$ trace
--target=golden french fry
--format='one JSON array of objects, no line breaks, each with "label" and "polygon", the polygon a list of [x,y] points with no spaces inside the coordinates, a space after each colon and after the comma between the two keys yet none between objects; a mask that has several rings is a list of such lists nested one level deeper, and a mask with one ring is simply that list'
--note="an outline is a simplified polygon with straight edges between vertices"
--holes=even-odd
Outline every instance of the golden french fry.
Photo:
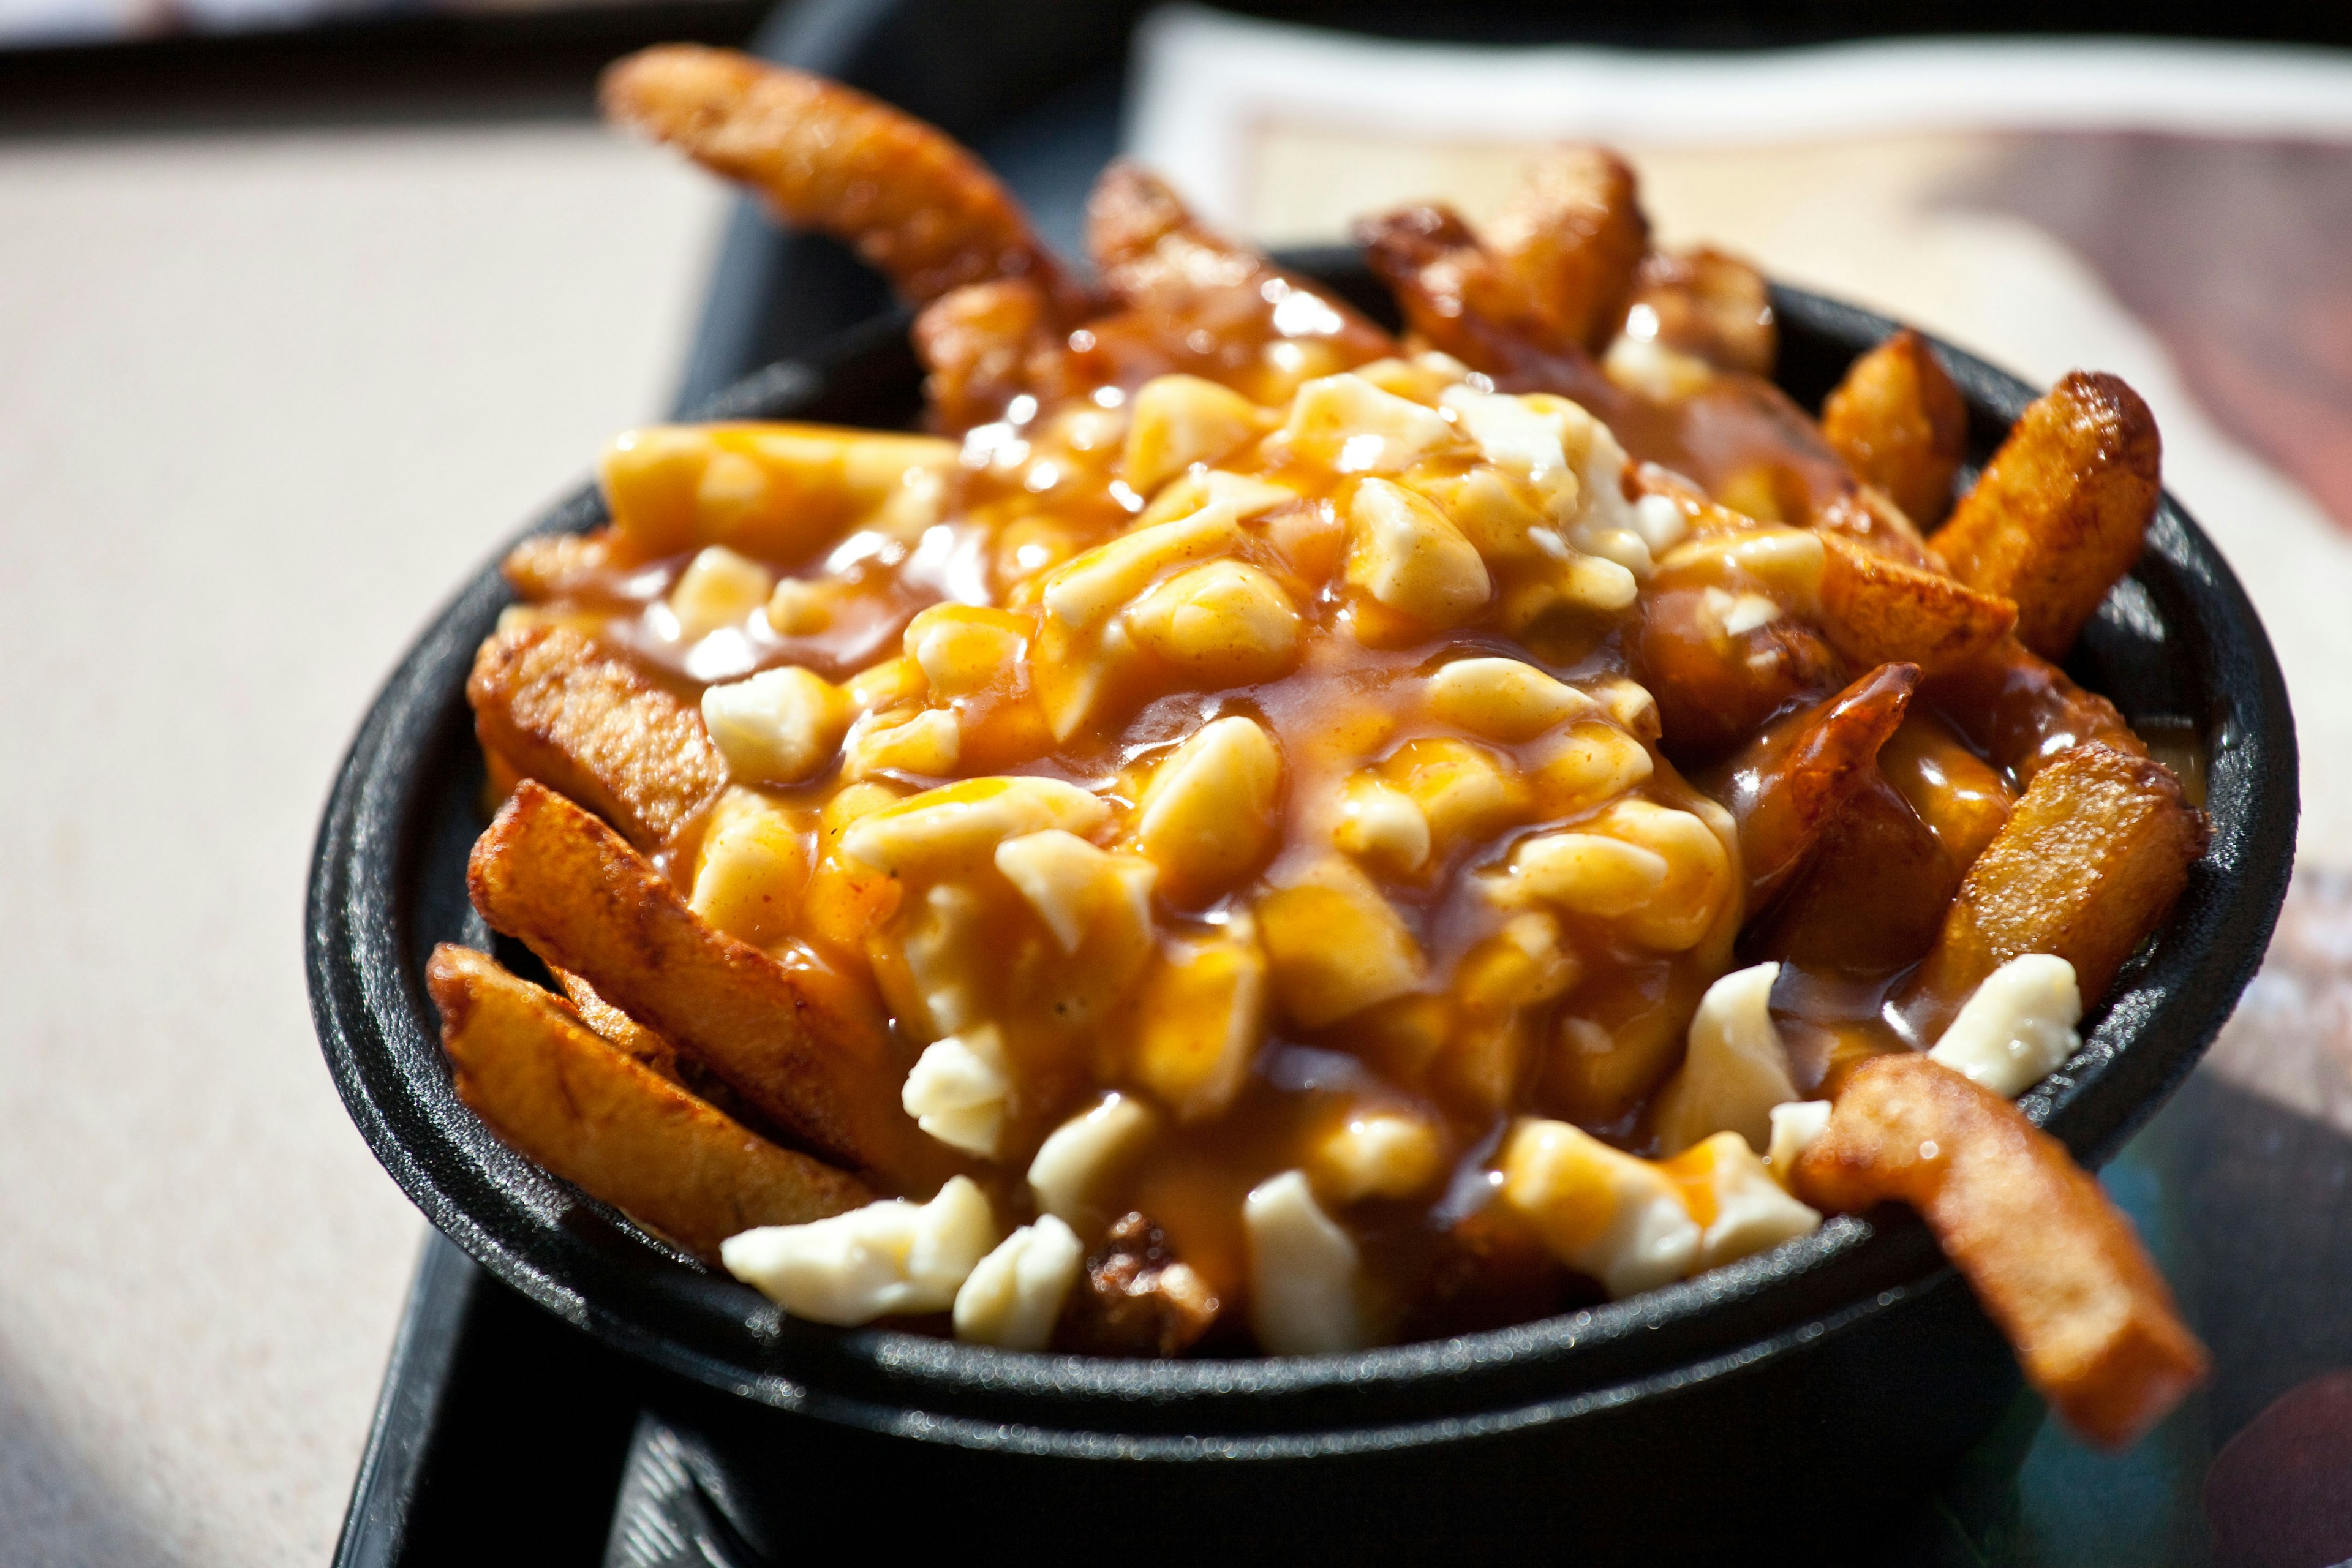
[{"label": "golden french fry", "polygon": [[[2157,763],[2095,742],[2080,747],[2038,772],[2000,829],[1969,868],[1912,991],[1955,1010],[1998,965],[2024,953],[2052,953],[2072,963],[2086,1006],[2105,994],[2124,960],[2166,918],[2186,884],[2189,866],[2204,849],[2208,831],[2201,815],[2186,805],[2175,775]],[[1928,1037],[1941,1029],[1941,1018],[1923,1021]]]},{"label": "golden french fry", "polygon": [[1939,522],[1951,507],[1953,480],[1966,450],[1967,414],[1964,400],[1930,345],[1915,331],[1906,328],[1857,359],[1822,405],[1822,425],[1824,435],[1862,480],[1883,490],[1910,521],[1928,527]]},{"label": "golden french fry", "polygon": [[1777,328],[1765,279],[1751,264],[1709,247],[1679,253],[1652,252],[1643,258],[1636,277],[1632,304],[1633,310],[1648,310],[1650,336],[1663,345],[1723,369],[1769,378],[1777,354]]},{"label": "golden french fry", "polygon": [[1485,230],[1487,246],[1517,275],[1538,310],[1550,318],[1563,339],[1596,351],[1616,333],[1633,288],[1634,275],[1648,245],[1648,223],[1639,205],[1634,174],[1622,157],[1605,148],[1564,145],[1549,151],[1535,161],[1520,188]]},{"label": "golden french fry", "polygon": [[1000,416],[1013,397],[1027,392],[1045,400],[1059,395],[1065,334],[1056,331],[1048,299],[1038,286],[1024,278],[971,284],[947,293],[925,307],[912,325],[916,352],[927,368],[926,398],[942,430],[961,431]]},{"label": "golden french fry", "polygon": [[1917,1210],[1987,1311],[2008,1337],[2029,1380],[2077,1432],[2110,1448],[2126,1447],[2208,1374],[2210,1357],[2176,1312],[2171,1295],[2128,1223],[2061,1144],[2038,1130],[2009,1101],[1923,1055],[1902,1053],[1864,1060],[1844,1078],[1825,1131],[1794,1163],[1796,1194],[1824,1211],[1856,1212],[1885,1201],[1902,1201]]},{"label": "golden french fry", "polygon": [[1862,973],[1892,971],[1916,961],[1934,941],[1960,875],[1937,840],[1906,799],[1874,769],[1826,825],[1810,865],[1745,941],[1758,957],[1784,959],[1809,967]]},{"label": "golden french fry", "polygon": [[586,534],[537,534],[522,540],[511,549],[500,565],[500,573],[524,601],[536,603],[561,597],[577,602],[595,600],[596,577],[613,563],[610,533],[601,530]]},{"label": "golden french fry", "polygon": [[727,769],[695,709],[620,658],[578,633],[557,626],[522,626],[493,634],[478,651],[467,688],[481,744],[520,775],[540,781],[594,808],[641,849],[657,849],[703,810],[726,784]]},{"label": "golden french fry", "polygon": [[1090,310],[1089,297],[1056,263],[1012,195],[977,159],[940,131],[838,83],[722,49],[667,44],[624,58],[608,68],[600,86],[600,106],[608,119],[677,148],[714,172],[753,186],[784,220],[841,237],[890,279],[901,296],[919,305],[964,284],[1002,277],[1026,277],[1044,287],[1066,319],[1076,322]]},{"label": "golden french fry", "polygon": [[1920,676],[1916,666],[1888,663],[1868,673],[1828,700],[1776,723],[1717,769],[1701,786],[1725,803],[1738,825],[1741,855],[1748,881],[1747,910],[1761,910],[1803,869],[1847,801],[1874,777],[1874,758],[1903,721]]},{"label": "golden french fry", "polygon": [[2076,685],[2054,666],[2026,649],[2012,637],[1998,643],[1983,655],[1929,680],[1921,696],[1995,766],[2008,770],[2024,785],[2042,768],[2084,744],[2094,741],[2132,755],[2146,755],[2146,747],[2108,700]]},{"label": "golden french fry", "polygon": [[551,966],[551,973],[584,1025],[638,1064],[672,1083],[684,1087],[677,1047],[661,1036],[640,1024],[600,995],[583,976]]},{"label": "golden french fry", "polygon": [[767,1142],[607,1042],[557,997],[514,976],[479,952],[445,944],[436,949],[427,969],[427,986],[442,1014],[444,1048],[455,1068],[457,1093],[503,1141],[547,1169],[708,1258],[726,1237],[755,1226],[803,1223],[861,1205],[873,1196],[856,1178]]},{"label": "golden french fry", "polygon": [[2015,623],[2019,610],[2008,601],[1969,589],[1947,576],[1878,554],[1842,533],[1822,531],[1825,556],[1821,592],[1822,629],[1832,647],[1857,666],[1906,661],[1930,676],[1963,665],[1999,643]]},{"label": "golden french fry", "polygon": [[2159,495],[2161,443],[2146,403],[2116,376],[2075,372],[2027,409],[1976,483],[1930,542],[1962,583],[2017,602],[2019,641],[2045,658],[2062,658],[2114,584],[2136,561]]},{"label": "golden french fry", "polygon": [[1537,300],[1525,279],[1486,245],[1457,213],[1443,205],[1420,205],[1359,221],[1350,231],[1370,267],[1389,283],[1412,332],[1477,369],[1499,375],[1547,364],[1547,356],[1561,356],[1562,374],[1571,374],[1580,360],[1586,387],[1553,386],[1580,401],[1609,384]]},{"label": "golden french fry", "polygon": [[598,993],[725,1079],[757,1111],[826,1152],[911,1191],[950,1167],[943,1146],[922,1135],[898,1106],[905,1068],[855,988],[814,966],[788,968],[760,950],[724,936],[698,919],[667,879],[593,816],[550,790],[526,781],[518,789],[472,851],[468,879],[473,903],[493,928],[521,939],[551,965],[587,976]]}]

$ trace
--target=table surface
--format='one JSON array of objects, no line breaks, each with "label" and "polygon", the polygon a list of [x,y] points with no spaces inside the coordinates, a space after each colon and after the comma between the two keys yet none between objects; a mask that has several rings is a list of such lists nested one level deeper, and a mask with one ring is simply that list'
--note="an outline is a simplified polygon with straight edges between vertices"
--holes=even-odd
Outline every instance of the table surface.
[{"label": "table surface", "polygon": [[583,122],[0,140],[0,1559],[11,1563],[321,1563],[331,1553],[422,1226],[350,1126],[315,1047],[299,958],[309,842],[334,766],[370,695],[418,623],[507,531],[577,474],[613,431],[667,407],[723,210],[721,193],[689,171]]}]

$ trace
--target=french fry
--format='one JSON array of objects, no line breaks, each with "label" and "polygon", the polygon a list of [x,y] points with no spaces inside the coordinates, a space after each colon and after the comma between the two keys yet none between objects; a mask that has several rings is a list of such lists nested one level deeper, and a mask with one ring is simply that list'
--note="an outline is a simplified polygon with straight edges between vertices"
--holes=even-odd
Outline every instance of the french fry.
[{"label": "french fry", "polygon": [[2146,403],[2116,376],[2075,372],[2028,408],[1932,543],[1958,580],[1981,592],[2011,597],[2019,605],[2018,639],[2045,658],[2062,658],[2112,586],[2137,560],[2159,494],[2160,437]]},{"label": "french fry", "polygon": [[[2126,958],[2165,919],[2185,886],[2189,865],[2204,850],[2208,831],[2201,815],[2185,804],[2177,778],[2158,763],[2094,742],[2042,768],[1965,877],[1933,947],[1914,983],[1912,994],[1956,1010],[1983,978],[2006,961],[2025,953],[2052,953],[2072,963],[2086,1006],[2105,994]],[[1922,1020],[1925,1037],[1938,1032],[1946,1019]]]},{"label": "french fry", "polygon": [[1720,757],[1793,702],[1832,689],[1843,676],[1840,660],[1817,631],[1786,616],[1732,635],[1706,613],[1703,588],[1653,594],[1634,647],[1634,674],[1657,702],[1665,743],[1678,757]]},{"label": "french fry", "polygon": [[[1096,346],[1088,359],[1097,379],[1133,379],[1168,370],[1186,370],[1225,381],[1259,402],[1286,402],[1300,377],[1329,374],[1395,353],[1393,340],[1352,307],[1312,279],[1283,271],[1255,250],[1235,244],[1201,226],[1164,181],[1121,161],[1106,168],[1090,195],[1087,210],[1087,241],[1106,290],[1124,310],[1088,324]],[[1301,373],[1251,378],[1254,348],[1287,339]],[[1303,313],[1283,302],[1301,294],[1319,303],[1322,309]]]},{"label": "french fry", "polygon": [[1563,392],[1601,413],[1591,399],[1597,395],[1619,401],[1595,365],[1538,302],[1525,279],[1486,245],[1457,213],[1443,205],[1419,205],[1358,221],[1350,235],[1397,298],[1408,329],[1431,345],[1491,374],[1552,374],[1558,383],[1543,389]]},{"label": "french fry", "polygon": [[917,353],[927,368],[926,398],[941,429],[961,432],[1000,416],[1013,396],[1027,393],[1051,397],[1057,390],[1065,334],[1056,331],[1045,293],[1028,279],[1013,279],[966,285],[934,300],[918,315],[911,331]]},{"label": "french fry", "polygon": [[1914,1206],[2011,1344],[2029,1380],[2076,1431],[2108,1448],[2126,1447],[2208,1374],[2210,1357],[2176,1312],[2170,1293],[2126,1219],[2060,1143],[2036,1129],[2013,1104],[1923,1055],[1902,1053],[1864,1060],[1845,1076],[1824,1133],[1794,1163],[1793,1189],[1804,1201],[1830,1212],[1856,1212],[1890,1200]]},{"label": "french fry", "polygon": [[950,1167],[943,1147],[923,1136],[898,1106],[903,1070],[880,1026],[848,988],[811,968],[788,968],[764,952],[717,932],[695,916],[666,879],[594,817],[551,791],[526,781],[475,846],[467,875],[473,903],[494,928],[520,939],[551,965],[587,976],[598,993],[709,1068],[759,1112],[824,1152],[910,1190]]},{"label": "french fry", "polygon": [[1093,301],[1055,260],[1010,193],[970,153],[940,131],[838,83],[726,50],[671,44],[644,50],[609,67],[600,86],[600,104],[607,119],[679,149],[711,171],[753,186],[784,220],[838,237],[889,278],[902,297],[919,305],[964,284],[1003,277],[1030,278],[1045,290],[1064,318],[1075,323],[1091,310]]},{"label": "french fry", "polygon": [[2092,741],[2135,756],[2146,755],[2146,747],[2112,703],[2075,684],[2053,665],[2027,650],[2011,637],[1995,644],[1988,652],[1930,680],[1923,689],[1921,700],[1933,707],[1993,765],[2008,770],[2024,785],[2038,771]]},{"label": "french fry", "polygon": [[2020,612],[2009,601],[1974,591],[1944,575],[1879,554],[1841,533],[1824,531],[1821,533],[1825,552],[1821,599],[1822,633],[1832,647],[1858,667],[1906,661],[1931,675],[1963,665],[1991,647],[2010,632]]},{"label": "french fry", "polygon": [[553,967],[550,971],[583,1024],[635,1061],[669,1082],[686,1087],[678,1068],[679,1057],[675,1046],[603,998],[583,976]]},{"label": "french fry", "polygon": [[1776,958],[1826,971],[1880,974],[1916,961],[1932,945],[1960,876],[1933,834],[1905,798],[1874,769],[1826,824],[1810,865],[1743,940],[1743,947],[1759,958]]},{"label": "french fry", "polygon": [[522,626],[493,634],[479,649],[467,688],[484,749],[517,772],[583,802],[610,820],[632,844],[648,851],[659,847],[702,812],[726,784],[727,769],[694,707],[578,632],[557,626]]},{"label": "french fry", "polygon": [[714,1258],[723,1239],[754,1226],[803,1223],[861,1205],[873,1196],[861,1182],[842,1172],[765,1141],[616,1047],[555,996],[512,975],[479,952],[446,944],[436,948],[427,968],[427,986],[442,1015],[444,1047],[455,1069],[457,1093],[504,1142],[551,1171],[706,1258]]},{"label": "french fry", "polygon": [[1883,490],[1911,521],[1932,528],[1951,509],[1953,481],[1965,451],[1968,416],[1962,396],[1930,345],[1914,331],[1906,328],[1857,359],[1823,404],[1821,422],[1824,436],[1862,480]]},{"label": "french fry", "polygon": [[1745,906],[1750,911],[1762,909],[1804,868],[1847,801],[1874,777],[1874,759],[1903,721],[1920,675],[1915,665],[1887,664],[1867,673],[1828,701],[1776,723],[1719,767],[1701,786],[1725,803],[1737,822],[1748,889]]},{"label": "french fry", "polygon": [[1618,330],[1633,290],[1635,272],[1648,246],[1648,223],[1638,203],[1635,176],[1624,160],[1606,148],[1563,145],[1538,158],[1523,184],[1486,229],[1486,244],[1518,277],[1538,310],[1549,317],[1562,339],[1598,351]]},{"label": "french fry", "polygon": [[1746,260],[1707,247],[1679,253],[1652,252],[1643,258],[1636,276],[1632,303],[1634,310],[1647,309],[1652,337],[1662,344],[1724,370],[1769,377],[1777,353],[1777,329],[1763,276]]},{"label": "french fry", "polygon": [[500,564],[500,574],[525,602],[537,603],[560,597],[594,601],[596,578],[612,564],[611,538],[601,530],[588,534],[534,534],[513,546]]}]

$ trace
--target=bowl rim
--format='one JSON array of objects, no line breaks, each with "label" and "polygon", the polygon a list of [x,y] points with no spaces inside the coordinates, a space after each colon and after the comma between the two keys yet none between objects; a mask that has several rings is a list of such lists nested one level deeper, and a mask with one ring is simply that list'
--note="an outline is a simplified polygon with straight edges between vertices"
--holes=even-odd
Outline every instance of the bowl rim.
[{"label": "bowl rim", "polygon": [[[1797,1351],[1954,1281],[1925,1228],[1902,1210],[1833,1218],[1811,1235],[1701,1276],[1616,1302],[1501,1329],[1347,1354],[1239,1360],[1127,1361],[993,1351],[882,1327],[836,1331],[788,1319],[752,1290],[701,1267],[500,1144],[456,1099],[421,976],[420,908],[449,892],[419,885],[418,864],[438,848],[419,812],[430,779],[473,753],[462,685],[477,643],[509,596],[492,558],[439,610],[378,692],[339,771],[314,847],[305,951],[315,1025],[339,1092],[377,1159],[436,1226],[498,1278],[569,1322],[668,1370],[768,1405],[964,1447],[1137,1458],[1278,1458],[1449,1441],[1674,1393]],[[2094,1167],[2157,1110],[2211,1040],[2260,961],[2292,868],[2296,798],[2295,739],[2284,681],[2257,616],[2217,549],[2167,491],[2133,576],[2152,601],[2156,641],[2177,644],[2210,702],[2207,803],[2213,839],[2174,916],[2126,969],[2076,1053],[2020,1104]],[[728,388],[696,417],[785,417],[848,383],[887,387],[914,365],[902,312],[860,325]],[[1811,292],[1773,286],[1781,328],[1849,357],[1899,329],[1892,319]],[[1969,404],[1975,444],[1985,449],[2037,394],[2028,384],[1955,346],[1932,338]],[[604,515],[592,480],[544,511],[519,534],[581,530]],[[1349,293],[1370,278],[1351,251],[1285,252],[1284,261]]]}]

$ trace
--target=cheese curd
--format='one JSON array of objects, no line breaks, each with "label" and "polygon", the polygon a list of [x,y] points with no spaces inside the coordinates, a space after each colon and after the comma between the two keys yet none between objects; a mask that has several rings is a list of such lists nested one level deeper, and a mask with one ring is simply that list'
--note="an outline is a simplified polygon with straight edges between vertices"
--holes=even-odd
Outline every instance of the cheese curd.
[{"label": "cheese curd", "polygon": [[2084,1010],[2074,972],[2068,961],[2048,954],[2024,954],[2007,962],[1982,981],[1930,1051],[1930,1057],[2000,1095],[2012,1098],[2033,1086],[2073,1055],[2081,1044],[2075,1029]]},{"label": "cheese curd", "polygon": [[975,1265],[956,1293],[952,1305],[953,1331],[958,1340],[1003,1349],[1034,1352],[1045,1349],[1082,1267],[1085,1250],[1076,1233],[1060,1219],[1049,1214],[1015,1230]]},{"label": "cheese curd", "polygon": [[987,1197],[969,1177],[956,1176],[927,1205],[891,1198],[805,1225],[756,1228],[726,1239],[720,1259],[728,1270],[795,1316],[836,1326],[855,1326],[888,1315],[949,1310],[975,1268],[997,1243],[998,1231]]}]

